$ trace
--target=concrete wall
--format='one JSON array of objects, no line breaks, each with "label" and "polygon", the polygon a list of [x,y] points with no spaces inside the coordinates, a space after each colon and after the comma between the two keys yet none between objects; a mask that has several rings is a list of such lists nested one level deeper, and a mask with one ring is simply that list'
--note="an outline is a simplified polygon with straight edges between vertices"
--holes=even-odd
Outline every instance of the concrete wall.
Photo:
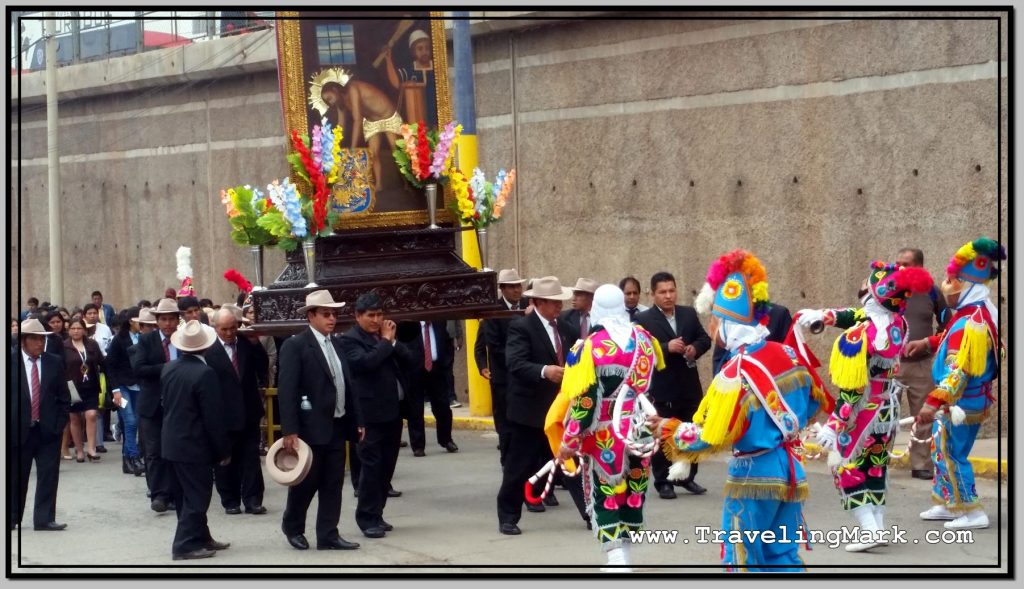
[{"label": "concrete wall", "polygon": [[[503,221],[490,231],[490,267],[517,266],[526,276],[557,275],[569,283],[581,275],[610,282],[632,273],[645,282],[656,270],[668,270],[677,275],[684,305],[690,303],[712,258],[736,246],[753,250],[767,265],[773,299],[791,308],[849,305],[873,258],[889,258],[903,245],[923,248],[928,268],[937,278],[959,244],[981,235],[1006,235],[1006,20],[1000,54],[996,20],[859,20],[838,16],[819,20],[718,19],[527,22],[520,29],[474,26],[475,75],[481,166],[491,175],[501,166],[518,170],[516,193]],[[246,252],[230,242],[218,191],[234,182],[265,182],[288,171],[272,44],[253,38],[244,47],[222,40],[195,47],[62,68],[61,140],[64,223],[65,302],[82,304],[97,287],[118,307],[176,285],[174,251],[181,244],[192,246],[197,290],[218,301],[234,297],[234,288],[220,277],[228,266],[252,274]],[[44,110],[41,72],[23,80],[21,208],[12,211],[23,227],[12,254],[22,262],[12,292],[49,298]],[[823,358],[834,332],[813,342]],[[268,276],[274,276],[283,258],[268,255]],[[1000,128],[1003,160],[996,161]],[[16,126],[11,157],[18,155]],[[710,360],[700,363],[708,381]]]}]

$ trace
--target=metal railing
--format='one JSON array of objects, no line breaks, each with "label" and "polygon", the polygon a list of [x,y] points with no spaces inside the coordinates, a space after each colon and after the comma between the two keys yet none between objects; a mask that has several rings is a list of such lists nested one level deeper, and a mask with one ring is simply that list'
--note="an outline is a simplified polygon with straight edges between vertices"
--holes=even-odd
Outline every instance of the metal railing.
[{"label": "metal railing", "polygon": [[[130,11],[111,12],[57,11],[58,66],[62,66],[139,53],[152,50],[185,45],[272,28],[274,11]],[[20,69],[23,73],[45,69],[45,47],[44,20],[42,12],[14,12],[11,21],[11,70],[14,75]]]}]

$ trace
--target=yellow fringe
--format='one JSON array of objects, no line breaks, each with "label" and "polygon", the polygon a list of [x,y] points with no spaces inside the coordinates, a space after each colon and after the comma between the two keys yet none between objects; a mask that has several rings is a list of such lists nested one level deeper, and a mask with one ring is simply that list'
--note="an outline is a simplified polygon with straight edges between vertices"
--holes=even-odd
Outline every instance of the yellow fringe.
[{"label": "yellow fringe", "polygon": [[989,336],[987,326],[982,322],[975,321],[973,317],[968,319],[964,328],[956,360],[959,368],[967,375],[973,377],[981,376],[986,371],[989,348]]},{"label": "yellow fringe", "polygon": [[950,404],[952,400],[950,392],[942,388],[935,388],[928,396],[939,400],[944,404]]},{"label": "yellow fringe", "polygon": [[656,370],[660,371],[664,369],[665,367],[664,353],[657,339],[656,340],[653,336],[649,338],[653,345],[655,353],[656,359]]},{"label": "yellow fringe", "polygon": [[728,441],[732,441],[734,433],[738,426],[729,427],[732,416],[742,393],[742,380],[740,376],[727,379],[720,374],[711,383],[694,416],[694,423],[703,425],[701,440],[713,446],[718,446]]},{"label": "yellow fringe", "polygon": [[576,363],[567,366],[564,372],[560,390],[571,399],[577,398],[597,382],[597,378],[593,356],[591,339],[587,338],[584,342]]},{"label": "yellow fringe", "polygon": [[838,388],[846,390],[857,390],[866,386],[868,382],[867,361],[867,343],[864,339],[867,331],[863,330],[861,335],[860,348],[854,357],[846,357],[840,350],[840,342],[845,339],[845,334],[836,339],[831,355],[829,367],[831,380]]},{"label": "yellow fringe", "polygon": [[805,482],[798,483],[791,498],[789,485],[782,483],[745,483],[726,481],[724,489],[725,497],[740,499],[746,498],[764,500],[775,500],[787,502],[801,502],[806,500],[809,495],[809,485]]}]

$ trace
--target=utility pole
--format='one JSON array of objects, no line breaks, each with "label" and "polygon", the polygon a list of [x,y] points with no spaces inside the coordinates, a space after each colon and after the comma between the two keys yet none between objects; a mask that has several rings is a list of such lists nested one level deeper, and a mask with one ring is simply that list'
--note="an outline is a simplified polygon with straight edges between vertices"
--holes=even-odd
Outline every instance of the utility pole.
[{"label": "utility pole", "polygon": [[49,230],[50,292],[51,304],[62,306],[64,293],[63,284],[61,220],[59,151],[58,146],[58,99],[57,76],[57,24],[55,13],[51,11],[45,13],[46,39],[45,51],[46,59],[47,141],[48,169],[48,208]]}]

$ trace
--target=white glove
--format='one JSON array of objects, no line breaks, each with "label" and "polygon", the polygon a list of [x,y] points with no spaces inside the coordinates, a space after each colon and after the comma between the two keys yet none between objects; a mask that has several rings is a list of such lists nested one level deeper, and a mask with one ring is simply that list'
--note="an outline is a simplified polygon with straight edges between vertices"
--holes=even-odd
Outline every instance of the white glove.
[{"label": "white glove", "polygon": [[822,311],[814,309],[803,309],[798,312],[797,323],[802,327],[809,330],[813,324],[819,321],[824,322],[825,315]]},{"label": "white glove", "polygon": [[837,432],[829,426],[822,426],[817,434],[816,439],[817,444],[822,448],[826,450],[834,450],[836,447]]}]

